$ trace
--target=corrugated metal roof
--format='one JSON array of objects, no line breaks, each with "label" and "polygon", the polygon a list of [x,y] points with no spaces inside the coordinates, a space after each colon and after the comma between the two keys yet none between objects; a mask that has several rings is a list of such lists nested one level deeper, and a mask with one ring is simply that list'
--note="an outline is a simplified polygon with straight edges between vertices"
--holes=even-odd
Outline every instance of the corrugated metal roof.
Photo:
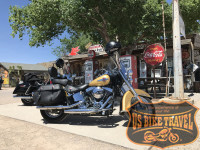
[{"label": "corrugated metal roof", "polygon": [[17,65],[18,66],[21,66],[22,68],[22,70],[27,70],[42,71],[47,71],[47,67],[46,69],[44,66],[36,64],[28,64],[18,63],[14,63],[0,62],[0,64],[1,64],[8,70],[10,66],[14,66],[17,71],[18,69]]}]

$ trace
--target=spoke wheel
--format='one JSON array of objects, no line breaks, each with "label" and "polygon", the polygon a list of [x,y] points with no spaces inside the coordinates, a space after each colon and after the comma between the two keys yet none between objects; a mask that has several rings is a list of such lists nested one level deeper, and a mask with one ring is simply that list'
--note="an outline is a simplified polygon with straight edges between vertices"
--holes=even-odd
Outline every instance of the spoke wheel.
[{"label": "spoke wheel", "polygon": [[67,116],[64,112],[64,110],[40,110],[40,112],[45,121],[51,123],[58,123],[63,121],[66,117]]}]

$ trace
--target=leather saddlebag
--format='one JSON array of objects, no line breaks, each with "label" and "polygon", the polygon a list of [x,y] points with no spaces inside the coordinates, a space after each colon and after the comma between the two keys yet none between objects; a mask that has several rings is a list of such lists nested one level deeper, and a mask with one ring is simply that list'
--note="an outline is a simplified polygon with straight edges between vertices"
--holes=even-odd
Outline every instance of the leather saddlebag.
[{"label": "leather saddlebag", "polygon": [[33,95],[33,99],[34,101],[36,106],[49,106],[61,104],[65,101],[66,97],[65,92],[61,85],[57,84],[52,84],[48,85],[44,85],[39,88],[36,92],[35,91]]}]

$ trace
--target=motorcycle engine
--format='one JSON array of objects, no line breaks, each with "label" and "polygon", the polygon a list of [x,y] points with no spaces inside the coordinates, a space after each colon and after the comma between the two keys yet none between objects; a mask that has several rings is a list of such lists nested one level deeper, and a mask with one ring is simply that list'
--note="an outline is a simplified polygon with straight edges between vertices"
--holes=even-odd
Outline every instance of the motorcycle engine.
[{"label": "motorcycle engine", "polygon": [[100,87],[97,87],[93,89],[92,94],[94,97],[94,98],[98,100],[103,98],[104,97],[104,93],[105,93],[104,89]]},{"label": "motorcycle engine", "polygon": [[102,106],[107,99],[107,98],[113,94],[113,90],[111,88],[105,87],[90,87],[85,91],[89,94],[87,95],[91,95],[89,97],[89,105],[91,106],[95,109],[99,109],[101,106],[102,108]]}]

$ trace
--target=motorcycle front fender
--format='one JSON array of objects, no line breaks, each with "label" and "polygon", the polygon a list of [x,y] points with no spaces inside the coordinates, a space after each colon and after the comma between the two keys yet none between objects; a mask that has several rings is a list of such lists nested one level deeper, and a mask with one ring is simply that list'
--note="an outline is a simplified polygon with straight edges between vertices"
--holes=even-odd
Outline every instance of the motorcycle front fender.
[{"label": "motorcycle front fender", "polygon": [[[122,108],[121,106],[122,110],[120,111],[126,111],[126,108],[130,107],[132,104],[131,105],[131,100],[134,96],[134,95],[131,91],[127,91],[123,96],[122,101]],[[135,89],[135,90],[138,95],[143,97],[147,97],[151,99],[151,96],[147,93],[144,91],[139,89]]]}]

